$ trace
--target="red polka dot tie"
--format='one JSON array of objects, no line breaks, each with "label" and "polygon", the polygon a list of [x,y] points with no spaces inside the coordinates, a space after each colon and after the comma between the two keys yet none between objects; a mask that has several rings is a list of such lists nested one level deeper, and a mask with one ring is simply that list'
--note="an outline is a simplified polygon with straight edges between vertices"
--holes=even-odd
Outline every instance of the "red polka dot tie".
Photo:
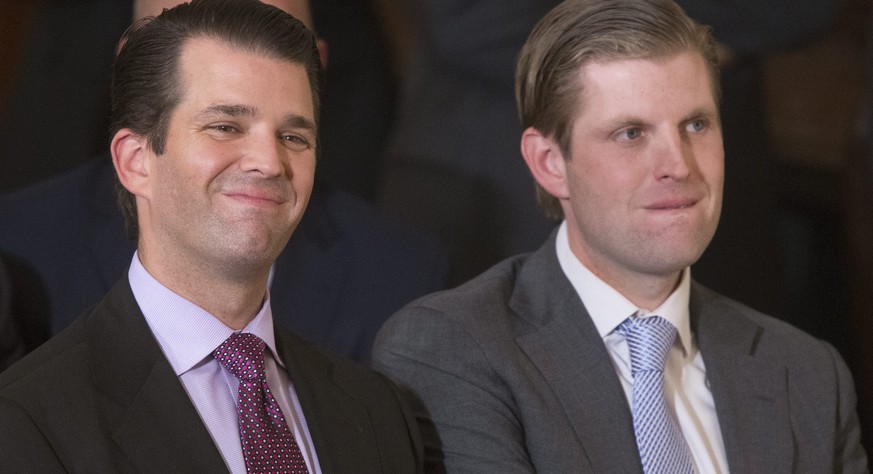
[{"label": "red polka dot tie", "polygon": [[248,473],[309,473],[298,445],[286,422],[279,406],[268,387],[266,379],[264,359],[265,342],[254,334],[244,333],[235,333],[217,348],[213,353],[213,357],[217,360],[239,380],[238,402],[239,428],[246,469]]}]

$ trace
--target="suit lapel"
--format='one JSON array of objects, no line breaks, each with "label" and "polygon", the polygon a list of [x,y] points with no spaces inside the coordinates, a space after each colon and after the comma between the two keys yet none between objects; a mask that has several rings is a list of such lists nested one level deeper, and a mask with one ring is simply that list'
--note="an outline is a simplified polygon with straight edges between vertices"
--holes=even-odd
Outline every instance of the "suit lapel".
[{"label": "suit lapel", "polygon": [[335,370],[335,366],[308,343],[287,332],[276,328],[277,349],[285,364],[305,417],[320,465],[323,473],[339,472],[381,472],[378,445],[374,442],[377,438],[367,410],[342,388],[346,383],[355,384],[354,380],[344,380],[343,376]]},{"label": "suit lapel", "polygon": [[758,344],[766,335],[761,327],[751,321],[733,307],[719,302],[720,297],[694,284],[692,289],[690,306],[693,330],[697,336],[714,400],[730,469],[735,472],[784,472],[790,470],[794,456],[787,396],[788,378],[786,366],[757,352]]},{"label": "suit lapel", "polygon": [[510,305],[523,318],[535,326],[536,330],[517,338],[517,343],[539,370],[557,397],[591,465],[591,470],[598,472],[640,472],[641,466],[634,436],[632,418],[626,398],[606,349],[583,304],[560,268],[555,252],[554,234],[536,254],[531,256],[521,271]]},{"label": "suit lapel", "polygon": [[91,365],[94,383],[107,398],[101,407],[114,439],[119,448],[138,470],[144,472],[228,472],[224,462],[188,396],[153,337],[135,301],[126,278],[122,278],[95,310],[95,317],[89,320],[88,330],[90,347],[93,352]]}]

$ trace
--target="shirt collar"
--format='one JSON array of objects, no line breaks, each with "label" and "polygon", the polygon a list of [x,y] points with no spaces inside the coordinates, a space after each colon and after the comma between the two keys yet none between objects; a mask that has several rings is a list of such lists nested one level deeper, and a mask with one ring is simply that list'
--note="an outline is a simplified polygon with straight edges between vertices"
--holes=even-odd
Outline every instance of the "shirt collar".
[{"label": "shirt collar", "polygon": [[[134,296],[154,336],[177,375],[181,375],[211,357],[211,353],[235,331],[203,309],[174,292],[157,281],[144,267],[135,253],[130,266],[128,276]],[[276,350],[269,291],[266,290],[263,304],[256,316],[241,332],[252,333],[261,338],[273,354],[277,354]],[[273,356],[275,360],[282,366],[282,358]]]},{"label": "shirt collar", "polygon": [[689,299],[690,293],[690,268],[685,268],[681,275],[680,283],[663,304],[650,313],[636,306],[615,289],[596,276],[576,258],[569,246],[567,224],[565,220],[560,226],[556,240],[556,252],[560,266],[582,301],[601,337],[605,337],[611,333],[628,317],[634,315],[642,317],[656,314],[669,321],[676,327],[680,342],[685,353],[690,355],[692,348],[692,337],[690,327]]}]

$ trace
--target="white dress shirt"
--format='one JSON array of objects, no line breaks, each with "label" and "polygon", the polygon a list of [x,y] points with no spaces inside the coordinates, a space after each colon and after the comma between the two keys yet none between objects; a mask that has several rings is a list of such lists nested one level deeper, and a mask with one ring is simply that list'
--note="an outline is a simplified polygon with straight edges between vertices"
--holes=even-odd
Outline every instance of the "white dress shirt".
[{"label": "white dress shirt", "polygon": [[693,457],[697,473],[728,473],[725,450],[713,399],[706,376],[705,365],[690,328],[689,306],[690,284],[690,269],[686,268],[682,273],[680,284],[661,306],[650,312],[637,307],[616,290],[597,277],[576,258],[569,246],[566,221],[560,225],[556,241],[556,251],[561,268],[580,297],[604,342],[626,395],[627,403],[631,405],[633,385],[629,351],[625,337],[615,329],[627,318],[635,315],[641,317],[657,315],[671,322],[677,329],[678,336],[668,355],[664,374],[666,399],[670,413],[677,421]]},{"label": "white dress shirt", "polygon": [[[149,274],[135,253],[128,274],[133,294],[153,334],[193,403],[230,471],[242,474],[246,472],[239,432],[237,401],[239,381],[210,354],[235,331],[210,314],[162,285]],[[256,316],[241,332],[253,333],[266,342],[265,361],[267,383],[297,441],[310,473],[316,474],[321,472],[309,431],[293,385],[288,377],[281,359],[277,356],[268,290],[262,308]]]}]

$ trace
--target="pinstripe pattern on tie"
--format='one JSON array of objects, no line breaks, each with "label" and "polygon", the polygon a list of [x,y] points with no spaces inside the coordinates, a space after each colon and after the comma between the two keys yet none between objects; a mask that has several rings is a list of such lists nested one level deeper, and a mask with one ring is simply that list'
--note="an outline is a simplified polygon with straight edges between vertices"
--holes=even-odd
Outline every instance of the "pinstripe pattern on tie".
[{"label": "pinstripe pattern on tie", "polygon": [[677,424],[668,412],[664,390],[664,369],[668,353],[674,342],[677,332],[675,327],[668,321],[658,316],[643,318],[629,317],[617,330],[625,336],[630,352],[633,381],[632,411],[635,434],[645,474],[661,474],[694,473],[693,462],[687,446]]}]

